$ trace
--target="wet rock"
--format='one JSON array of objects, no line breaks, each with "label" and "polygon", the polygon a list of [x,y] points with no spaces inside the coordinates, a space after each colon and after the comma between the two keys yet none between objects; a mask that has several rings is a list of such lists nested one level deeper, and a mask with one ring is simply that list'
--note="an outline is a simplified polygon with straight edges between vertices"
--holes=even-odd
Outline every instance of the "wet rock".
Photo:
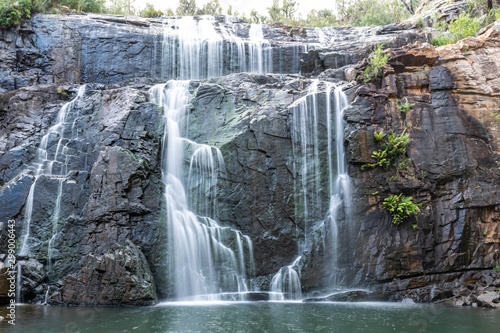
[{"label": "wet rock", "polygon": [[5,304],[8,302],[9,298],[9,293],[10,283],[8,279],[7,279],[9,276],[8,271],[8,267],[4,263],[0,261],[0,302],[1,304]]},{"label": "wet rock", "polygon": [[23,260],[18,260],[21,258],[18,258],[17,264],[15,269],[16,273],[16,280],[17,276],[18,264],[21,268],[22,279],[21,288],[21,299],[25,302],[27,302],[35,296],[36,296],[38,290],[37,289],[42,283],[45,279],[47,275],[45,270],[44,265],[35,259]]},{"label": "wet rock", "polygon": [[[391,50],[389,65],[382,79],[357,89],[355,100],[346,111],[347,154],[351,165],[350,172],[356,191],[354,201],[358,211],[353,218],[359,223],[350,240],[346,240],[343,249],[351,247],[350,253],[357,253],[355,262],[346,253],[342,265],[349,267],[352,275],[346,281],[391,285],[388,291],[394,294],[396,299],[410,298],[417,301],[436,302],[457,302],[463,305],[482,304],[474,298],[479,294],[464,292],[477,281],[483,281],[483,287],[494,286],[495,277],[491,275],[479,277],[483,268],[492,268],[497,265],[500,242],[498,232],[500,217],[498,213],[500,184],[497,164],[500,159],[498,123],[492,119],[500,105],[498,82],[492,78],[491,73],[498,73],[500,48],[487,43],[498,38],[500,31],[496,22],[476,38],[468,38],[456,44],[435,48],[425,43]],[[373,133],[383,131],[401,133],[406,128],[412,139],[405,154],[411,160],[405,170],[360,169],[361,165],[373,162],[370,154],[378,149]],[[398,227],[391,224],[391,218],[379,204],[391,193],[404,193],[423,205],[421,212]],[[407,113],[399,111],[397,104],[406,101],[415,105]],[[469,271],[472,279],[461,278],[457,271]],[[431,272],[435,278],[423,276]]]},{"label": "wet rock", "polygon": [[146,258],[140,249],[129,240],[125,240],[125,244],[112,246],[107,252],[99,255],[89,254],[83,258],[82,269],[78,274],[68,275],[64,280],[62,288],[62,296],[64,304],[75,305],[150,305],[155,304],[157,300],[155,283]]},{"label": "wet rock", "polygon": [[341,291],[327,296],[321,297],[317,297],[307,298],[302,301],[305,302],[326,302],[324,301],[333,302],[356,302],[379,301],[388,301],[388,296],[383,293],[363,290],[349,290],[347,291]]}]

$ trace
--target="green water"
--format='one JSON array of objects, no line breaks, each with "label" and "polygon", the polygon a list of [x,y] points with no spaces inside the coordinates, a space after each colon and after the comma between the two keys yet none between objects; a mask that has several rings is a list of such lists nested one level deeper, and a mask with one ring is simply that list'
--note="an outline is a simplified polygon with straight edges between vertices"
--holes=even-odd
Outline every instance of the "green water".
[{"label": "green water", "polygon": [[[0,323],[1,332],[90,332],[96,333],[119,332],[269,332],[390,332],[402,333],[406,332],[471,333],[489,332],[494,333],[500,331],[500,310],[446,307],[442,306],[393,303],[284,303],[254,302],[252,303],[229,303],[188,305],[176,303],[166,303],[152,307],[132,308],[105,308],[22,306],[17,307],[16,326],[12,327],[4,322]],[[2,308],[0,314],[6,310]]]}]

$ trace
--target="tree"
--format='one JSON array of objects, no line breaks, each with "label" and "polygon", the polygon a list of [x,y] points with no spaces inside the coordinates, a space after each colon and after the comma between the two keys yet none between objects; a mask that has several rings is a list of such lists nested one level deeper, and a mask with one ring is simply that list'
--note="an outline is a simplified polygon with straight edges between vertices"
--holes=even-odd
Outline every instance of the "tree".
[{"label": "tree", "polygon": [[283,5],[281,9],[281,10],[283,14],[286,19],[292,19],[294,15],[298,8],[297,7],[297,2],[293,0],[283,0]]},{"label": "tree", "polygon": [[271,7],[267,8],[268,10],[269,15],[272,22],[277,22],[281,21],[282,13],[282,9],[279,4],[279,0],[273,0],[273,4]]},{"label": "tree", "polygon": [[219,2],[219,0],[212,0],[203,6],[202,9],[198,10],[198,14],[201,15],[210,15],[214,16],[221,15],[222,13],[222,8]]},{"label": "tree", "polygon": [[196,0],[179,0],[179,5],[176,10],[176,14],[182,16],[193,16],[197,14],[198,10],[196,3]]},{"label": "tree", "polygon": [[405,0],[400,0],[404,5],[406,8],[412,15],[415,14],[414,11],[413,4],[413,0],[410,0],[409,2],[409,6]]}]

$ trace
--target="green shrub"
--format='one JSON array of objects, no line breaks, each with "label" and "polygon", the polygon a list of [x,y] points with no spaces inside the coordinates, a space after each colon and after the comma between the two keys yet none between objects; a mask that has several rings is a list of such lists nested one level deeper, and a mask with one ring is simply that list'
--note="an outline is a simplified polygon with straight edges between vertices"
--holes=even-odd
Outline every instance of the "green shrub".
[{"label": "green shrub", "polygon": [[163,16],[164,14],[162,11],[158,10],[156,10],[152,4],[148,3],[147,3],[144,9],[140,12],[141,17],[150,18],[155,18]]},{"label": "green shrub", "polygon": [[368,65],[365,70],[363,74],[363,82],[366,83],[381,77],[384,68],[388,61],[389,55],[388,53],[384,53],[383,45],[379,44],[375,49],[370,55],[368,59]]},{"label": "green shrub", "polygon": [[407,100],[405,103],[401,103],[397,105],[398,110],[405,113],[409,112],[415,105],[414,103],[409,103]]},{"label": "green shrub", "polygon": [[391,214],[393,224],[400,225],[403,221],[403,220],[412,214],[417,213],[421,205],[413,203],[413,198],[410,196],[405,196],[404,197],[402,193],[397,195],[392,194],[384,200],[382,204],[385,209]]},{"label": "green shrub", "polygon": [[399,161],[401,157],[405,154],[407,145],[411,142],[409,134],[405,133],[406,129],[399,135],[397,135],[391,130],[391,134],[387,136],[387,140],[384,143],[383,140],[386,136],[385,133],[381,132],[377,133],[375,131],[374,135],[380,149],[373,152],[371,157],[377,162],[374,163],[367,163],[360,168],[363,170],[367,167],[374,168],[379,166],[387,168],[392,165],[393,166],[399,166]]},{"label": "green shrub", "polygon": [[31,0],[4,0],[0,5],[0,27],[5,28],[9,28],[20,24],[24,20],[31,17],[31,8],[32,4]]},{"label": "green shrub", "polygon": [[470,36],[473,36],[479,32],[482,27],[483,23],[481,19],[472,17],[468,13],[462,12],[458,18],[449,25],[449,31],[454,37],[455,41],[463,39]]},{"label": "green shrub", "polygon": [[445,45],[452,44],[455,42],[454,39],[447,35],[442,33],[440,34],[431,40],[431,43],[432,45],[437,47]]},{"label": "green shrub", "polygon": [[476,35],[484,25],[485,22],[480,18],[472,17],[468,12],[462,12],[458,18],[447,26],[448,34],[444,32],[446,29],[446,25],[438,25],[438,30],[442,31],[434,38],[432,39],[431,44],[435,46],[439,46],[451,44],[455,43],[458,41],[467,37]]}]

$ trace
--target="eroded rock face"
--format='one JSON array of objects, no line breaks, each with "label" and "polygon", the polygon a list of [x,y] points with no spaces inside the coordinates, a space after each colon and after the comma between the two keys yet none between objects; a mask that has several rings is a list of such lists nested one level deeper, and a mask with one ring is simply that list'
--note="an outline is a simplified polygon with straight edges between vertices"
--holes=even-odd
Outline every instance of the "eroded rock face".
[{"label": "eroded rock face", "polygon": [[[357,233],[350,238],[351,250],[355,257],[352,279],[356,283],[380,284],[380,288],[421,301],[436,301],[428,292],[436,286],[444,296],[439,299],[458,297],[454,289],[458,286],[473,287],[475,282],[467,277],[498,265],[500,253],[500,184],[497,112],[500,108],[500,50],[499,46],[500,24],[496,22],[484,30],[479,37],[466,39],[456,44],[437,48],[424,44],[393,50],[381,81],[359,87],[354,102],[346,112],[346,136],[351,175],[356,189]],[[360,166],[371,161],[370,154],[377,149],[373,133],[383,131],[401,133],[405,127],[412,139],[407,150],[408,163],[400,168],[361,170]],[[391,223],[390,215],[381,208],[381,203],[390,193],[410,195],[422,205],[421,212],[398,227]],[[476,279],[484,281],[483,288],[499,286],[495,270],[491,279]],[[415,105],[407,113],[398,110],[397,104],[407,101]],[[346,257],[344,265],[353,265]],[[472,299],[464,304],[478,303]]]},{"label": "eroded rock face", "polygon": [[[154,267],[164,264],[162,252],[155,250],[155,244],[162,244],[161,238],[165,231],[160,222],[162,193],[158,155],[163,129],[163,120],[160,112],[156,106],[147,102],[148,96],[144,82],[129,82],[126,87],[115,86],[87,85],[82,97],[66,115],[60,157],[53,164],[54,175],[46,173],[35,179],[35,171],[39,162],[38,149],[42,137],[55,122],[61,107],[75,96],[76,89],[68,86],[44,85],[20,89],[2,95],[1,113],[6,122],[2,122],[0,164],[5,166],[0,174],[0,200],[2,207],[0,215],[2,221],[16,219],[16,234],[19,240],[25,234],[26,206],[28,194],[35,180],[33,207],[30,229],[29,258],[38,260],[45,268],[44,285],[34,292],[26,291],[24,297],[27,302],[39,293],[43,295],[33,301],[43,302],[46,291],[53,293],[60,289],[59,281],[70,273],[80,270],[81,258],[91,253],[102,253],[116,243],[124,243],[127,238],[139,243],[151,261],[157,264],[151,264],[153,272],[162,271]],[[50,158],[59,147],[58,136],[48,138],[47,150]],[[1,242],[1,252],[6,253],[7,242]],[[58,176],[62,167],[67,171],[62,176]]]},{"label": "eroded rock face", "polygon": [[62,298],[64,303],[72,305],[151,305],[157,301],[156,290],[153,277],[146,258],[139,248],[127,239],[123,245],[116,244],[107,249],[106,253],[99,255],[89,254],[83,258],[81,271],[77,274],[68,275],[64,280],[62,288]]},{"label": "eroded rock face", "polygon": [[[36,179],[37,146],[54,123],[61,106],[76,95],[77,86],[53,84],[58,81],[114,83],[138,76],[155,76],[155,65],[149,53],[159,35],[152,29],[159,21],[98,16],[80,18],[40,16],[17,31],[1,31],[0,44],[6,55],[2,70],[0,102],[0,222],[10,219],[24,221],[27,195],[36,180],[30,252],[26,261],[33,269],[24,298],[43,302],[46,293],[50,304],[105,305],[125,304],[146,305],[170,294],[166,247],[167,239],[161,175],[161,150],[164,127],[162,112],[152,103],[147,91],[156,81],[138,78],[111,85],[88,83],[82,102],[68,115],[66,133],[67,174],[60,178],[45,174]],[[341,231],[340,262],[344,285],[370,285],[396,300],[435,301],[495,307],[499,300],[492,287],[498,287],[497,270],[490,270],[500,262],[500,236],[498,151],[499,69],[499,23],[487,28],[480,37],[437,49],[425,44],[392,50],[390,61],[380,82],[347,87],[346,93],[356,98],[346,112],[346,145],[354,191],[354,213]],[[330,287],[332,262],[318,238],[302,244],[306,227],[294,197],[298,172],[294,170],[293,103],[306,94],[312,80],[284,75],[232,74],[219,78],[192,81],[188,138],[220,148],[227,166],[219,178],[217,221],[252,237],[258,287],[268,289],[271,276],[284,266],[292,263],[303,245],[309,250],[300,265],[304,292]],[[334,29],[329,32],[347,37],[334,46],[312,51],[304,58],[304,72],[335,81],[357,77],[352,65],[369,52],[364,40],[355,45],[348,39],[357,37],[353,29]],[[381,131],[401,133],[404,127],[412,139],[407,154],[411,160],[398,171],[379,169],[360,171],[360,166],[371,161],[371,153],[377,149],[373,133]],[[380,203],[391,193],[403,193],[423,204],[420,214],[395,227]],[[265,36],[281,43],[321,42],[316,29],[304,29],[296,36],[287,35],[285,27],[265,27]],[[402,34],[399,26],[371,29],[381,34],[367,37],[372,42],[388,39],[393,47],[426,37],[412,31]],[[321,223],[329,203],[325,193],[320,193],[323,209],[315,209],[311,218]],[[63,194],[56,229],[53,222],[59,186]],[[407,114],[397,109],[400,100],[415,104]],[[318,150],[325,155],[326,139],[322,131]],[[53,153],[57,148],[57,138],[52,137],[48,149]],[[241,36],[248,36],[248,24],[240,22]],[[6,252],[4,237],[0,234],[0,253]],[[55,230],[57,234],[49,255],[49,242]],[[324,130],[327,122],[323,114],[318,126]],[[22,223],[17,223],[16,235],[24,233]],[[285,55],[297,51],[293,47],[283,49]],[[143,48],[133,41],[139,34]],[[84,37],[82,48],[73,44]],[[319,109],[326,109],[325,101],[318,102]],[[113,47],[130,51],[113,53]]]}]

